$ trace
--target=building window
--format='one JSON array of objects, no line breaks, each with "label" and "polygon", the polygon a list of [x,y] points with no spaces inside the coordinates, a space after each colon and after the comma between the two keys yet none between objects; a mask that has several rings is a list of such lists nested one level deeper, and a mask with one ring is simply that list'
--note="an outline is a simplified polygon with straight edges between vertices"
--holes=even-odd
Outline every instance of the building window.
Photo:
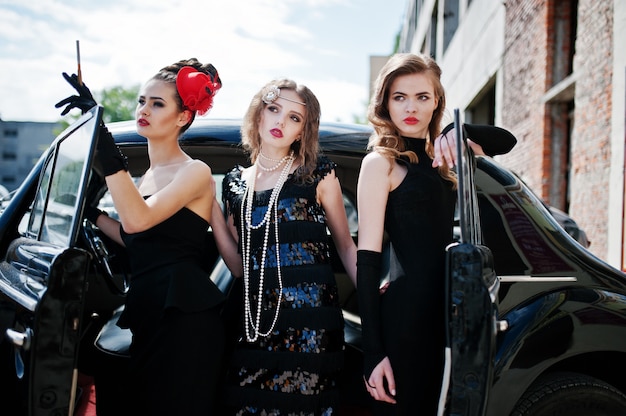
[{"label": "building window", "polygon": [[457,30],[459,23],[459,0],[444,0],[443,21],[443,54],[446,51],[448,46]]},{"label": "building window", "polygon": [[9,161],[16,160],[17,158],[17,154],[14,152],[4,150],[2,154],[2,160]]},{"label": "building window", "polygon": [[495,125],[495,101],[496,96],[495,92],[495,77],[487,83],[482,91],[478,94],[476,98],[466,110],[466,121],[470,123],[479,124]]},{"label": "building window", "polygon": [[550,117],[550,123],[549,127],[551,143],[550,158],[551,163],[549,175],[550,180],[548,199],[552,205],[566,212],[569,210],[571,146],[572,131],[575,123],[574,115],[575,77],[573,73],[573,64],[577,29],[578,5],[578,0],[570,0],[552,3],[552,20],[548,25],[548,36],[554,46],[548,62],[552,87],[545,93],[544,100],[547,104]]},{"label": "building window", "polygon": [[18,136],[18,130],[16,129],[12,129],[6,128],[8,129],[4,129],[3,133],[3,137],[8,138],[17,138]]}]

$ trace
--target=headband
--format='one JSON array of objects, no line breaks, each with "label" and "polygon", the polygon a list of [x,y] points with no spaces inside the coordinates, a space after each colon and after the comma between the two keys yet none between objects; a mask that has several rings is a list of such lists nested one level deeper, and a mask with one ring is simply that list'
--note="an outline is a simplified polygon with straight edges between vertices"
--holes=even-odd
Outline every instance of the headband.
[{"label": "headband", "polygon": [[190,66],[186,66],[181,68],[176,77],[176,86],[185,108],[197,112],[199,115],[203,115],[211,109],[213,102],[213,97],[221,87],[221,81],[217,73],[209,75],[198,71],[194,68]]},{"label": "headband", "polygon": [[284,97],[280,96],[280,89],[275,85],[271,85],[267,87],[262,96],[263,103],[269,104],[275,101],[279,98],[292,102],[306,106],[306,103],[294,100]]}]

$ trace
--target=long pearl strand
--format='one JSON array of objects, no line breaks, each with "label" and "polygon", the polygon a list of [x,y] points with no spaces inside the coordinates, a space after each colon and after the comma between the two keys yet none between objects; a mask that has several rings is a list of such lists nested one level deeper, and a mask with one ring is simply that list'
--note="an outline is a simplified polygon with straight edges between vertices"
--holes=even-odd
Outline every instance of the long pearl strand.
[{"label": "long pearl strand", "polygon": [[[280,260],[279,232],[278,227],[278,196],[288,176],[294,161],[293,152],[286,156],[287,162],[280,175],[272,191],[265,215],[257,225],[252,224],[252,216],[254,196],[254,189],[256,180],[258,160],[251,168],[250,175],[251,179],[243,195],[241,206],[242,230],[241,234],[243,239],[242,244],[243,254],[244,302],[245,314],[244,318],[246,339],[249,342],[255,342],[259,336],[267,336],[272,333],[278,318],[282,297],[283,287]],[[272,212],[274,216],[274,225],[277,273],[279,288],[276,311],[271,326],[267,332],[260,332],[260,322],[263,299],[266,255],[268,246],[270,223]],[[252,310],[250,300],[250,273],[251,253],[251,231],[259,229],[265,226],[258,290],[258,296],[256,308],[256,317],[252,317]],[[280,164],[284,163],[282,158]]]}]

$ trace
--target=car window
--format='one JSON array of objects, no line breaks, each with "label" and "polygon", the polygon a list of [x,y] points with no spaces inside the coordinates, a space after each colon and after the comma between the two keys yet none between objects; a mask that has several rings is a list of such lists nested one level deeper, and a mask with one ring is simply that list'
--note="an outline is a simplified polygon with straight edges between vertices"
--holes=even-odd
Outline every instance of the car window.
[{"label": "car window", "polygon": [[53,164],[51,160],[48,160],[46,167],[40,180],[40,185],[34,201],[32,211],[26,233],[30,238],[37,239],[40,233],[45,207],[45,202],[47,198],[50,179],[52,174]]},{"label": "car window", "polygon": [[75,131],[64,131],[65,137],[59,140],[56,148],[47,161],[34,202],[31,218],[27,233],[32,238],[37,238],[41,241],[60,246],[70,247],[76,228],[76,216],[79,206],[78,197],[81,193],[85,177],[85,173],[92,143],[92,139],[95,129],[96,118],[86,115],[84,124],[80,125]]}]

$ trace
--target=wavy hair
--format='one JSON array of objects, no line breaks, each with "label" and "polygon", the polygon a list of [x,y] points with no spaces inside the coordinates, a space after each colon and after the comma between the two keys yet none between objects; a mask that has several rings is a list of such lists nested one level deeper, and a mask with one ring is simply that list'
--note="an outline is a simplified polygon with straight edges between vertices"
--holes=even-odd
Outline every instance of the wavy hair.
[{"label": "wavy hair", "polygon": [[268,83],[255,94],[243,119],[241,130],[243,148],[249,153],[250,161],[254,164],[261,149],[261,137],[259,131],[259,126],[262,112],[268,104],[263,101],[262,97],[269,87],[274,86],[282,90],[291,90],[296,92],[306,107],[306,112],[304,118],[304,126],[299,140],[292,143],[291,148],[302,163],[295,173],[297,180],[308,182],[312,180],[312,173],[316,166],[319,149],[319,126],[321,114],[320,105],[317,98],[309,88],[290,79],[276,79]]},{"label": "wavy hair", "polygon": [[[428,134],[426,146],[426,152],[432,159],[434,155],[433,141],[441,133],[441,125],[446,105],[445,92],[440,80],[441,70],[437,63],[429,56],[423,54],[399,53],[391,56],[387,62],[380,71],[375,82],[373,96],[368,108],[368,119],[374,129],[374,133],[370,137],[367,148],[378,152],[390,159],[395,159],[402,155],[406,155],[413,164],[418,162],[417,155],[411,151],[406,151],[398,129],[392,121],[389,113],[388,106],[391,84],[400,76],[414,74],[425,74],[430,80],[434,88],[434,94],[438,101],[438,106],[434,111],[428,127]],[[439,172],[442,177],[456,185],[456,176],[443,161],[443,165],[438,167]]]}]

